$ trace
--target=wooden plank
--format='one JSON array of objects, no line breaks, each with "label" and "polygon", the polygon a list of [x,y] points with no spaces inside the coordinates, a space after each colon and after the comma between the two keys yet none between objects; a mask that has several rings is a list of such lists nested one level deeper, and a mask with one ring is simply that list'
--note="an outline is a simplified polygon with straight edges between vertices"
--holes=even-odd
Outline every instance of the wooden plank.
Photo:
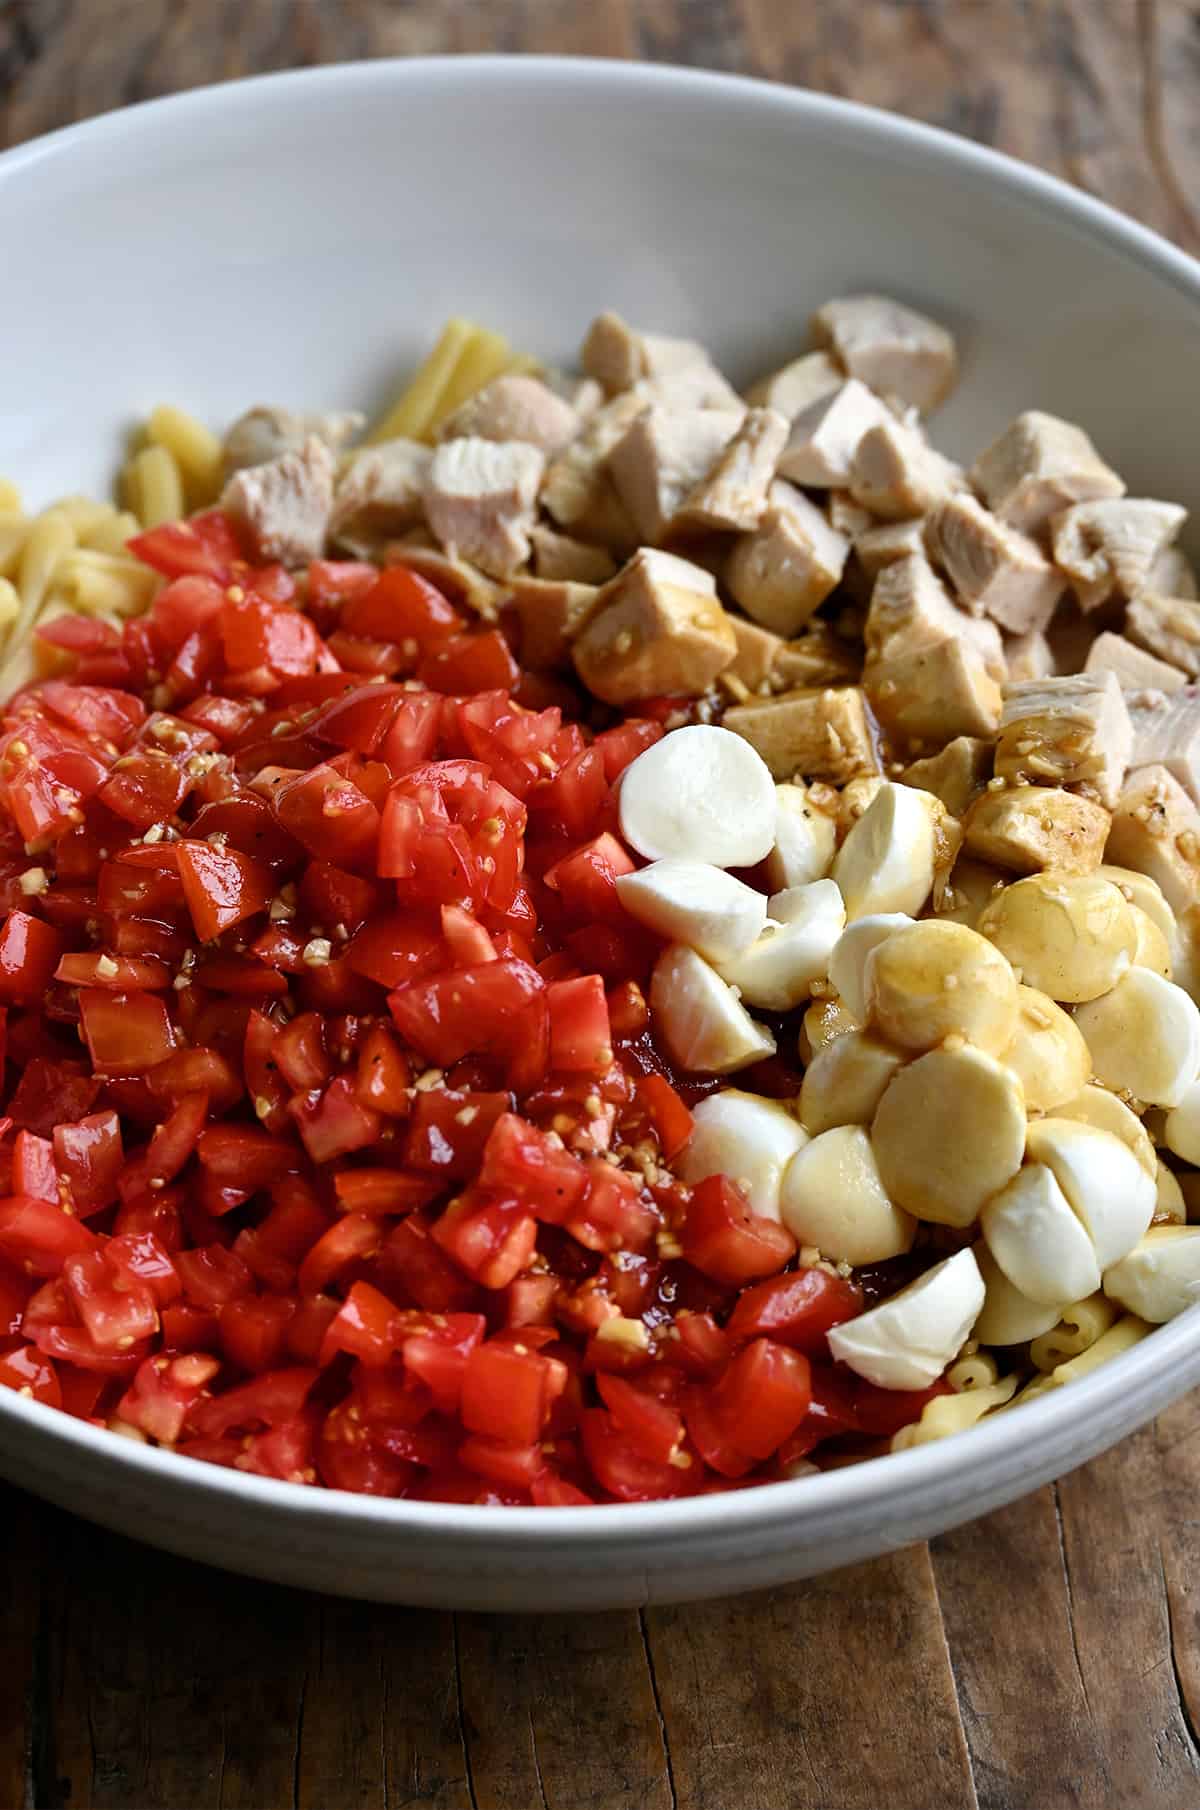
[{"label": "wooden plank", "polygon": [[910,1810],[970,1810],[977,1804],[927,1550],[918,1546],[787,1590],[698,1606],[649,1609],[645,1616],[648,1645],[665,1729],[677,1803],[693,1810],[878,1810],[887,1804]]},{"label": "wooden plank", "polygon": [[0,1723],[0,1805],[22,1810],[33,1801],[31,1789],[34,1765],[42,1756],[34,1753],[35,1733],[33,1710],[40,1653],[41,1595],[41,1509],[29,1498],[9,1488],[0,1488],[0,1521],[5,1535],[0,1556]]}]

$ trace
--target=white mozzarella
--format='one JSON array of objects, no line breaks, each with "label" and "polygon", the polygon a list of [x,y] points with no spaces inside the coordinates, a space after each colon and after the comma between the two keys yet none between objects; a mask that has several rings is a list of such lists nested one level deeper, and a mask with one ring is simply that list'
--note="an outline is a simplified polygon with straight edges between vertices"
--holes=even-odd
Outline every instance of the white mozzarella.
[{"label": "white mozzarella", "polygon": [[841,894],[833,880],[821,880],[771,896],[767,909],[770,922],[761,935],[740,954],[716,964],[723,978],[752,1006],[782,1012],[808,1002],[812,982],[827,979],[832,951],[843,930],[845,919]]},{"label": "white mozzarella", "polygon": [[793,1156],[784,1174],[780,1198],[780,1216],[799,1244],[815,1246],[825,1257],[858,1265],[885,1261],[912,1248],[917,1221],[889,1200],[882,1184],[867,1130],[860,1125],[844,1125],[822,1132]]},{"label": "white mozzarella", "polygon": [[1103,1273],[1103,1292],[1140,1318],[1154,1324],[1164,1324],[1200,1299],[1200,1226],[1153,1226],[1131,1252]]},{"label": "white mozzarella", "polygon": [[775,784],[764,761],[751,744],[731,731],[712,725],[689,725],[667,734],[637,757],[623,773],[619,795],[619,820],[623,838],[646,859],[675,858],[708,862],[719,868],[753,866],[774,847],[777,815]]},{"label": "white mozzarella", "polygon": [[866,1020],[869,1008],[866,973],[867,963],[874,950],[895,931],[913,924],[915,920],[905,913],[889,912],[863,916],[850,923],[838,940],[831,954],[829,966],[829,979],[849,1012],[860,1024]]},{"label": "white mozzarella", "polygon": [[1051,1329],[1058,1321],[1066,1302],[1051,1305],[1035,1301],[1020,1292],[1005,1274],[984,1242],[980,1241],[973,1249],[987,1290],[984,1306],[972,1330],[972,1337],[983,1345],[1002,1346],[1026,1343]]},{"label": "white mozzarella", "polygon": [[1050,1117],[1029,1123],[1025,1148],[1029,1162],[1047,1166],[1093,1243],[1101,1271],[1128,1253],[1149,1227],[1156,1205],[1156,1183],[1126,1143],[1111,1133],[1079,1121]]},{"label": "white mozzarella", "polygon": [[808,1142],[808,1134],[780,1103],[735,1089],[726,1089],[705,1099],[694,1108],[694,1131],[676,1166],[684,1181],[694,1184],[714,1174],[724,1174],[744,1189],[754,1214],[780,1220],[780,1190],[784,1171],[793,1156]]},{"label": "white mozzarella", "polygon": [[660,955],[650,978],[649,1001],[655,1024],[670,1057],[681,1069],[705,1073],[728,1073],[775,1054],[775,1038],[751,1018],[728,985],[695,951],[681,944],[673,944]]},{"label": "white mozzarella", "polygon": [[989,1250],[1012,1285],[1031,1301],[1052,1305],[1081,1299],[1099,1287],[1101,1267],[1091,1240],[1050,1168],[1038,1162],[1025,1165],[982,1209],[981,1228]]},{"label": "white mozzarella", "polygon": [[844,895],[848,923],[872,914],[899,912],[916,915],[928,900],[934,881],[936,842],[934,825],[936,800],[918,789],[886,782],[846,837],[834,862],[833,875]]},{"label": "white mozzarella", "polygon": [[804,1074],[799,1101],[799,1117],[808,1132],[814,1136],[835,1126],[845,1124],[870,1125],[886,1086],[907,1058],[875,1036],[857,1029],[835,1038],[814,1052]]},{"label": "white mozzarella", "polygon": [[710,962],[731,958],[748,948],[763,931],[768,905],[763,895],[719,868],[704,862],[665,858],[633,873],[618,876],[616,883],[621,902],[632,917],[670,940],[687,944]]},{"label": "white mozzarella", "polygon": [[929,1387],[956,1356],[984,1305],[985,1287],[972,1250],[965,1249],[938,1264],[893,1297],[826,1334],[832,1355],[869,1381],[885,1389],[912,1390]]},{"label": "white mozzarella", "polygon": [[1134,965],[1105,994],[1076,1008],[1075,1019],[1091,1054],[1094,1073],[1105,1086],[1154,1105],[1170,1108],[1178,1104],[1200,1071],[1200,1009],[1184,989],[1147,968]]},{"label": "white mozzarella", "polygon": [[1200,1081],[1194,1081],[1177,1104],[1166,1116],[1163,1136],[1167,1147],[1184,1161],[1200,1168]]},{"label": "white mozzarella", "polygon": [[776,786],[777,816],[774,847],[767,856],[765,870],[768,883],[776,891],[809,883],[827,876],[833,861],[836,845],[836,824],[832,816],[815,808],[809,801],[804,786],[782,784]]},{"label": "white mozzarella", "polygon": [[1008,1182],[1021,1166],[1026,1137],[1026,1116],[1020,1083],[1010,1071],[983,1051],[950,1042],[899,1069],[882,1095],[871,1126],[871,1141],[888,1196],[921,1219],[964,1228],[972,1224],[985,1202]]}]

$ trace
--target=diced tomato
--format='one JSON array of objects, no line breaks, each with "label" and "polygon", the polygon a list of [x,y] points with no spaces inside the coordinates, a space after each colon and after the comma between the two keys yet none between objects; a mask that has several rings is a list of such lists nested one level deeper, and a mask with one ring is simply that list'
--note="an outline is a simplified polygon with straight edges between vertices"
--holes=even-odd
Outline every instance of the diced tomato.
[{"label": "diced tomato", "polygon": [[507,1192],[527,1202],[538,1217],[553,1223],[564,1223],[579,1206],[588,1187],[588,1172],[580,1161],[564,1149],[561,1143],[513,1113],[505,1113],[496,1120],[486,1142],[480,1173],[481,1186]]},{"label": "diced tomato", "polygon": [[444,1067],[469,1053],[508,1052],[514,1044],[513,1017],[543,990],[541,976],[527,964],[512,960],[492,960],[472,968],[458,969],[409,982],[390,994],[387,1003],[402,1037],[434,1062]]},{"label": "diced tomato", "polygon": [[456,634],[425,655],[417,670],[417,677],[433,691],[454,695],[497,690],[510,693],[520,681],[520,669],[502,633],[495,629]]},{"label": "diced tomato", "polygon": [[53,1142],[23,1130],[17,1133],[12,1149],[12,1186],[16,1192],[58,1204],[60,1199],[59,1177]]},{"label": "diced tomato", "polygon": [[54,1154],[58,1170],[67,1182],[76,1211],[86,1217],[99,1211],[117,1198],[118,1186],[125,1162],[120,1121],[117,1113],[110,1110],[92,1115],[74,1123],[65,1123],[56,1127],[53,1136]]},{"label": "diced tomato", "polygon": [[62,1273],[67,1290],[76,1311],[94,1344],[100,1351],[125,1352],[160,1329],[155,1298],[148,1286],[133,1281],[116,1270],[105,1249],[96,1249],[66,1258]]},{"label": "diced tomato", "polygon": [[295,1306],[290,1298],[272,1295],[255,1296],[245,1295],[236,1297],[223,1306],[219,1313],[219,1336],[222,1349],[227,1358],[241,1369],[255,1373],[274,1369],[286,1356],[286,1332]]},{"label": "diced tomato", "polygon": [[669,1464],[681,1452],[684,1436],[683,1419],[675,1408],[618,1376],[601,1374],[597,1378],[598,1391],[614,1420],[642,1456],[658,1463]]},{"label": "diced tomato", "polygon": [[62,1392],[56,1368],[53,1362],[34,1347],[27,1346],[0,1353],[0,1387],[7,1388],[52,1407],[61,1408],[63,1404]]},{"label": "diced tomato", "polygon": [[74,1255],[89,1252],[96,1248],[97,1239],[78,1219],[53,1203],[24,1194],[0,1200],[0,1255],[32,1275],[53,1277],[60,1274],[66,1261]]},{"label": "diced tomato", "polygon": [[245,1430],[294,1420],[301,1412],[318,1375],[316,1368],[295,1367],[266,1373],[208,1400],[201,1400],[189,1412],[187,1422],[189,1430],[202,1437],[223,1437],[234,1429]]},{"label": "diced tomato", "polygon": [[270,788],[266,793],[281,824],[313,855],[356,869],[373,861],[380,829],[380,816],[375,804],[353,782],[326,763],[294,775],[281,770],[278,778],[260,773],[255,785]]},{"label": "diced tomato", "polygon": [[288,1105],[309,1157],[314,1163],[322,1164],[376,1143],[382,1127],[380,1115],[359,1101],[351,1076],[339,1076],[321,1091],[316,1089],[294,1096]]},{"label": "diced tomato", "polygon": [[590,1468],[603,1490],[619,1501],[646,1501],[673,1498],[693,1494],[702,1481],[701,1468],[693,1455],[685,1450],[667,1462],[646,1457],[611,1413],[601,1409],[589,1409],[583,1415],[581,1425],[583,1448]]},{"label": "diced tomato", "polygon": [[559,1361],[520,1345],[492,1341],[476,1346],[468,1355],[463,1373],[459,1410],[462,1422],[469,1431],[527,1446],[540,1438],[554,1400],[566,1381],[566,1371]]},{"label": "diced tomato", "polygon": [[606,832],[556,862],[544,875],[544,884],[558,894],[568,918],[580,923],[623,923],[627,921],[615,883],[617,876],[634,871],[634,863],[615,837]]},{"label": "diced tomato", "polygon": [[184,840],[176,844],[179,873],[187,905],[198,939],[207,941],[266,908],[276,889],[269,869],[232,847],[216,848],[205,842]]},{"label": "diced tomato", "polygon": [[432,1227],[433,1240],[468,1274],[488,1289],[503,1289],[526,1267],[535,1249],[538,1225],[518,1196],[499,1193],[480,1186],[454,1199]]},{"label": "diced tomato", "polygon": [[639,1102],[647,1112],[656,1135],[665,1161],[669,1163],[682,1151],[692,1134],[693,1120],[691,1112],[665,1077],[657,1074],[649,1074],[638,1078],[637,1089]]},{"label": "diced tomato", "polygon": [[417,1210],[388,1232],[378,1256],[377,1268],[380,1280],[401,1299],[408,1299],[430,1312],[444,1313],[469,1310],[478,1299],[478,1289],[434,1239],[430,1217]]},{"label": "diced tomato", "polygon": [[172,1445],[178,1441],[189,1413],[204,1399],[208,1399],[207,1386],[218,1373],[219,1365],[215,1358],[196,1352],[170,1358],[162,1355],[146,1359],[140,1364],[129,1389],[117,1405],[116,1413],[119,1418],[161,1444]]},{"label": "diced tomato", "polygon": [[22,910],[13,910],[0,926],[0,1003],[20,1005],[36,1005],[42,1000],[63,953],[64,939],[58,931],[43,921]]},{"label": "diced tomato", "polygon": [[237,1254],[217,1243],[175,1253],[174,1265],[181,1280],[185,1298],[190,1305],[204,1310],[217,1311],[238,1296],[249,1292],[252,1286],[252,1277],[249,1268]]},{"label": "diced tomato", "polygon": [[864,1304],[860,1286],[819,1268],[808,1268],[772,1278],[743,1290],[727,1324],[727,1334],[735,1346],[762,1335],[818,1358],[826,1355],[826,1333],[861,1312]]},{"label": "diced tomato", "polygon": [[603,758],[606,778],[609,784],[614,784],[629,764],[650,746],[662,738],[664,732],[662,724],[649,719],[629,719],[597,736],[594,745]]},{"label": "diced tomato", "polygon": [[116,1075],[141,1074],[164,1061],[175,1047],[175,1035],[164,1000],[158,995],[139,990],[121,994],[85,988],[79,992],[80,1015],[92,1062],[97,1073]]},{"label": "diced tomato", "polygon": [[795,1240],[779,1222],[751,1213],[741,1190],[722,1174],[704,1179],[694,1190],[680,1236],[686,1260],[715,1281],[737,1287],[781,1271],[796,1252]]},{"label": "diced tomato", "polygon": [[242,549],[230,518],[215,508],[185,521],[164,524],[133,537],[128,543],[129,552],[170,579],[197,573],[226,586],[244,564]]},{"label": "diced tomato", "polygon": [[713,1391],[712,1403],[715,1416],[736,1449],[754,1459],[768,1458],[794,1430],[807,1412],[811,1399],[811,1374],[807,1359],[801,1354],[768,1338],[756,1338],[736,1355]]}]

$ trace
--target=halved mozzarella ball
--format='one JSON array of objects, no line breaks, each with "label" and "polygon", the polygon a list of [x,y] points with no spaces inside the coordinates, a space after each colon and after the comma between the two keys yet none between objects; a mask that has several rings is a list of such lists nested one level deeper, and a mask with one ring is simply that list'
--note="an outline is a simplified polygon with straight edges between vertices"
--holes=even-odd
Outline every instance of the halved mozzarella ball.
[{"label": "halved mozzarella ball", "polygon": [[941,802],[918,789],[886,782],[846,837],[834,862],[833,875],[845,898],[847,922],[878,913],[918,914],[928,899],[934,883],[936,853],[935,812]]},{"label": "halved mozzarella ball", "polygon": [[656,1027],[671,1060],[681,1069],[704,1073],[727,1074],[776,1053],[775,1037],[752,1019],[723,979],[693,950],[675,943],[661,954],[651,975],[649,1001]]},{"label": "halved mozzarella ball", "polygon": [[808,1143],[808,1135],[785,1107],[774,1101],[735,1089],[726,1089],[701,1101],[693,1110],[694,1130],[676,1168],[685,1181],[694,1184],[714,1174],[724,1174],[744,1189],[753,1213],[778,1220],[780,1216],[780,1189],[785,1167],[798,1150]]},{"label": "halved mozzarella ball", "polygon": [[1179,1181],[1175,1174],[1161,1159],[1157,1159],[1155,1179],[1156,1192],[1155,1211],[1153,1217],[1153,1224],[1185,1224],[1187,1220],[1187,1207]]},{"label": "halved mozzarella ball", "polygon": [[1010,878],[1002,870],[960,854],[952,869],[948,885],[940,895],[940,903],[935,903],[934,909],[938,918],[963,923],[975,929],[980,913],[993,896]]},{"label": "halved mozzarella ball", "polygon": [[1097,998],[1111,989],[1132,964],[1137,945],[1137,929],[1130,907],[1118,887],[1095,876],[1045,873],[1018,880],[994,896],[980,913],[977,928],[1004,953],[1023,981],[1060,1002],[1079,1003]]},{"label": "halved mozzarella ball", "polygon": [[1200,1071],[1200,1009],[1184,990],[1147,968],[1133,967],[1104,996],[1079,1007],[1074,1018],[1087,1043],[1095,1075],[1106,1086],[1152,1104],[1169,1108],[1177,1106]]},{"label": "halved mozzarella ball", "polygon": [[799,886],[826,877],[829,873],[836,849],[836,826],[834,817],[818,809],[810,802],[805,787],[798,785],[782,784],[776,786],[777,815],[774,846],[766,858],[765,876],[773,891]]},{"label": "halved mozzarella ball", "polygon": [[1066,1302],[1050,1305],[1032,1299],[1021,1292],[1004,1273],[985,1243],[981,1242],[973,1247],[986,1290],[984,1306],[972,1330],[972,1337],[983,1345],[1000,1346],[1022,1344],[1048,1331],[1057,1323]]},{"label": "halved mozzarella ball", "polygon": [[1169,981],[1172,977],[1172,959],[1170,942],[1156,922],[1138,906],[1130,905],[1137,932],[1137,944],[1134,956],[1134,966],[1148,968]]},{"label": "halved mozzarella ball", "polygon": [[911,1249],[916,1229],[916,1220],[891,1202],[882,1184],[867,1131],[859,1125],[844,1125],[826,1131],[811,1140],[791,1160],[783,1176],[780,1198],[780,1218],[800,1244],[816,1246],[825,1257],[858,1265],[883,1261]]},{"label": "halved mozzarella ball", "polygon": [[744,952],[717,964],[721,975],[751,1005],[777,1012],[787,1011],[809,1000],[812,982],[827,978],[832,950],[843,930],[845,919],[841,892],[832,880],[822,880],[772,896],[767,909],[773,921]]},{"label": "halved mozzarella ball", "polygon": [[1114,1135],[1129,1148],[1147,1174],[1153,1179],[1156,1172],[1156,1159],[1154,1146],[1144,1124],[1128,1106],[1105,1088],[1089,1084],[1070,1100],[1054,1109],[1053,1117],[1078,1121]]},{"label": "halved mozzarella ball", "polygon": [[1112,1134],[1074,1120],[1047,1118],[1029,1124],[1026,1145],[1029,1162],[1047,1166],[1092,1241],[1101,1270],[1130,1251],[1152,1222],[1156,1196],[1155,1182],[1126,1144]]},{"label": "halved mozzarella ball", "polygon": [[824,1048],[830,1043],[854,1030],[861,1029],[861,1023],[837,996],[815,1000],[804,1014],[798,1040],[798,1047],[801,1061],[807,1065]]},{"label": "halved mozzarella ball", "polygon": [[799,1102],[800,1121],[812,1136],[839,1125],[869,1125],[885,1088],[907,1057],[869,1032],[855,1030],[833,1040],[814,1053],[804,1075]]},{"label": "halved mozzarella ball", "polygon": [[914,924],[915,920],[905,913],[880,913],[861,917],[849,924],[837,942],[830,958],[829,978],[847,1009],[860,1023],[865,1022],[868,1011],[866,972],[868,961],[875,949],[896,931]]},{"label": "halved mozzarella ball", "polygon": [[1036,1161],[1025,1166],[982,1208],[981,1229],[993,1257],[1015,1288],[1031,1301],[1058,1306],[1092,1293],[1099,1285],[1101,1268],[1091,1239],[1049,1167]]},{"label": "halved mozzarella ball", "polygon": [[1193,1081],[1176,1105],[1166,1116],[1163,1137],[1168,1149],[1189,1164],[1200,1168],[1200,1081]]},{"label": "halved mozzarella ball", "polygon": [[619,794],[619,821],[623,838],[647,859],[678,858],[708,862],[717,867],[750,867],[765,857],[774,846],[777,811],[775,785],[768,767],[751,744],[731,731],[712,725],[689,725],[669,733],[638,756],[623,773]]},{"label": "halved mozzarella ball", "polygon": [[897,1295],[827,1333],[827,1341],[834,1357],[877,1386],[901,1391],[928,1388],[958,1353],[984,1305],[985,1286],[972,1250],[965,1249],[931,1268]]},{"label": "halved mozzarella ball", "polygon": [[1025,1144],[1026,1116],[1019,1080],[993,1057],[966,1044],[935,1049],[899,1070],[884,1092],[871,1127],[871,1140],[888,1197],[921,1219],[963,1228],[973,1223],[984,1203],[1004,1186],[1021,1165]]},{"label": "halved mozzarella ball", "polygon": [[1086,1043],[1073,1018],[1046,994],[1022,984],[1017,990],[1015,1031],[1009,1044],[1000,1054],[1000,1059],[1017,1074],[1022,1084],[1028,1111],[1049,1112],[1079,1094],[1091,1073],[1091,1059]]},{"label": "halved mozzarella ball", "polygon": [[1120,866],[1103,864],[1096,870],[1097,876],[1116,884],[1128,903],[1144,912],[1161,931],[1168,944],[1172,941],[1176,926],[1175,916],[1157,882],[1151,876]]},{"label": "halved mozzarella ball", "polygon": [[1173,1225],[1152,1227],[1134,1249],[1121,1260],[1104,1271],[1103,1291],[1131,1312],[1154,1325],[1167,1322],[1200,1299],[1200,1228]]},{"label": "halved mozzarella ball", "polygon": [[929,919],[895,931],[874,950],[868,961],[865,975],[869,1014],[885,1037],[909,1051],[930,1050],[954,1034],[991,1053],[1000,1053],[1012,1039],[1017,1016],[1017,982],[1008,961],[990,942],[965,925]]},{"label": "halved mozzarella ball", "polygon": [[720,868],[697,860],[663,859],[632,873],[618,876],[616,883],[622,905],[630,915],[662,936],[689,946],[711,962],[735,956],[750,946],[761,933],[766,922],[767,904],[764,896]]}]

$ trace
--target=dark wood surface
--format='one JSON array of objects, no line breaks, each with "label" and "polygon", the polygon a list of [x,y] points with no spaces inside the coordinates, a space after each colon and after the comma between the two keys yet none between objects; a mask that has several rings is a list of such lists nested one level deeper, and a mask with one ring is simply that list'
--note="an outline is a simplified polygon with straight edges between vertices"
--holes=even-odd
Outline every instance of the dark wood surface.
[{"label": "dark wood surface", "polygon": [[[327,1810],[873,1810],[1189,1810],[1200,1805],[1200,1395],[1103,1458],[1011,1508],[936,1541],[787,1591],[704,1606],[532,1621],[349,1605],[237,1580],[132,1545],[5,1489],[0,1495],[0,1809],[270,1810],[293,1805]],[[890,107],[991,143],[1065,176],[1200,251],[1200,6],[1166,0],[0,0],[0,145],[151,95],[247,73],[361,56],[525,50],[649,58],[755,73]]]}]

